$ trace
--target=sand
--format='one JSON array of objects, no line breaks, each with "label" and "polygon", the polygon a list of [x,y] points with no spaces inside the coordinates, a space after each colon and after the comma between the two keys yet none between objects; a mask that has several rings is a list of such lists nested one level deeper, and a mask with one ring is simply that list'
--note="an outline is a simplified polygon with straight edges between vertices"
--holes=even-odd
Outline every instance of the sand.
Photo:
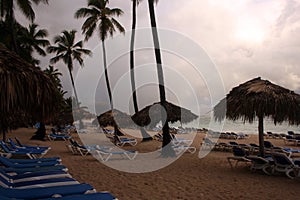
[{"label": "sand", "polygon": [[[11,132],[7,137],[12,137],[16,136],[24,143],[33,145],[48,146],[52,148],[45,157],[57,156],[61,157],[64,165],[67,166],[71,175],[80,182],[92,184],[97,191],[109,191],[120,200],[134,200],[138,199],[153,200],[181,200],[190,199],[194,200],[203,199],[273,199],[300,199],[300,179],[291,180],[283,175],[268,176],[258,172],[251,172],[247,165],[241,164],[237,168],[231,169],[226,158],[233,153],[212,151],[205,158],[199,159],[198,154],[199,149],[204,133],[197,133],[192,146],[197,147],[197,152],[193,154],[185,153],[177,160],[168,166],[153,172],[145,173],[132,173],[122,172],[111,168],[105,165],[90,155],[84,157],[79,155],[74,155],[68,151],[64,141],[33,141],[29,140],[35,130],[22,128]],[[152,142],[140,143],[133,148],[141,152],[148,152],[156,149],[162,144],[157,141],[150,141]],[[253,135],[248,139],[238,140],[237,143],[246,143],[257,142],[257,135]],[[284,146],[283,140],[279,139],[267,139],[276,145]],[[137,156],[136,162],[144,162],[145,165],[152,165],[141,157]],[[90,136],[93,134],[87,134],[83,137],[91,138],[102,137],[101,134]],[[73,134],[73,138],[79,139],[77,134]],[[116,158],[113,162],[120,162],[121,159]],[[126,147],[126,149],[132,149],[132,147]],[[183,134],[178,137],[185,137]],[[229,140],[220,140],[228,142]]]}]

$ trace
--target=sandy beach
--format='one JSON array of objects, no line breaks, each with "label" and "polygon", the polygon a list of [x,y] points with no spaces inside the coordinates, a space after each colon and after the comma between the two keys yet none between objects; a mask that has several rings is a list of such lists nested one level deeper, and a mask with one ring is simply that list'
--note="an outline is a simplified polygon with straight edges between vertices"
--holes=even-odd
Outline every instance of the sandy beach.
[{"label": "sandy beach", "polygon": [[[46,157],[58,156],[62,158],[63,164],[68,167],[70,173],[74,178],[83,183],[88,183],[92,185],[99,191],[109,191],[120,200],[131,200],[135,199],[156,200],[165,199],[163,200],[208,199],[276,199],[298,199],[300,195],[300,179],[296,179],[292,180],[283,175],[269,176],[263,174],[259,172],[251,172],[248,166],[242,163],[237,168],[231,169],[226,158],[233,154],[228,152],[223,152],[211,151],[205,158],[199,159],[198,153],[202,139],[206,135],[203,133],[197,133],[192,145],[197,148],[197,152],[193,154],[185,153],[177,160],[168,166],[159,170],[147,173],[132,173],[122,172],[111,168],[100,162],[91,155],[86,156],[74,155],[67,149],[64,141],[39,141],[29,140],[36,129],[27,128],[22,128],[8,133],[8,137],[14,138],[16,136],[24,143],[34,145],[47,146],[51,146],[52,149],[47,153]],[[126,149],[134,149],[143,152],[153,151],[162,144],[156,140],[151,142],[139,143],[134,147],[126,147]],[[249,143],[254,142],[258,143],[258,139],[257,135],[251,135],[250,138],[236,141],[239,143]],[[279,139],[267,139],[275,145],[284,146],[283,140]],[[78,134],[72,134],[73,138],[79,141]],[[136,158],[137,162],[142,158],[138,156]],[[218,140],[228,142],[232,140]],[[87,135],[83,137],[95,137]],[[151,164],[144,161],[146,165]],[[178,135],[181,137],[186,135]]]}]

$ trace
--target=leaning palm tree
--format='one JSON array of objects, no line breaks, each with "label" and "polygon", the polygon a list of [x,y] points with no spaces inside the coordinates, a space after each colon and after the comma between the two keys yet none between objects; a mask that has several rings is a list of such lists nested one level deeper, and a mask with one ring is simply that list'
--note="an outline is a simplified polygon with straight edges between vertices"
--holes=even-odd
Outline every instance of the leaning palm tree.
[{"label": "leaning palm tree", "polygon": [[72,85],[74,92],[76,103],[76,108],[80,107],[79,106],[79,103],[77,94],[73,77],[72,73],[73,67],[73,60],[76,60],[82,67],[84,64],[82,56],[82,54],[91,56],[91,51],[83,48],[83,41],[81,41],[75,42],[75,37],[76,31],[74,30],[68,31],[64,30],[61,35],[55,36],[54,41],[55,45],[57,46],[49,46],[47,49],[49,53],[56,53],[55,57],[51,58],[50,62],[54,64],[61,60],[66,64],[68,69],[71,80]]},{"label": "leaning palm tree", "polygon": [[[149,11],[152,30],[152,33],[155,51],[155,55],[157,66],[157,71],[159,83],[159,88],[160,100],[161,104],[166,111],[166,96],[164,84],[164,78],[162,66],[162,62],[160,48],[159,40],[156,22],[154,4],[158,2],[158,0],[148,0]],[[164,147],[162,153],[163,156],[174,156],[175,154],[174,150],[168,144],[171,142],[172,138],[170,134],[169,135],[169,130],[168,119],[166,119],[166,121],[163,126],[163,142],[162,147]],[[162,115],[164,115],[163,112]]]},{"label": "leaning palm tree", "polygon": [[[48,36],[48,33],[46,29],[37,29],[38,27],[38,25],[33,23],[31,24],[30,24],[28,28],[21,28],[18,35],[18,40],[22,49],[23,50],[28,51],[28,52],[31,56],[33,52],[37,52],[38,54],[42,56],[46,56],[46,53],[44,49],[42,48],[49,46],[50,44],[50,42],[46,39],[44,38]],[[33,64],[39,64],[39,60],[33,59],[37,61]]]},{"label": "leaning palm tree", "polygon": [[15,4],[17,4],[20,10],[24,15],[24,16],[32,22],[33,22],[35,18],[35,14],[33,9],[32,6],[32,2],[36,4],[43,3],[48,3],[48,0],[0,0],[0,15],[1,19],[5,19],[10,25],[10,29],[12,41],[12,47],[14,51],[18,53],[18,47],[16,37],[15,25],[16,21],[15,16],[15,11],[16,7]]},{"label": "leaning palm tree", "polygon": [[103,55],[103,63],[106,83],[111,109],[113,111],[113,102],[110,84],[108,74],[106,57],[105,40],[110,35],[112,37],[116,29],[120,32],[124,34],[125,30],[122,26],[114,17],[117,17],[123,14],[122,10],[118,8],[111,8],[107,7],[109,0],[88,0],[88,8],[81,8],[75,12],[75,18],[87,18],[82,27],[83,34],[85,34],[85,39],[88,40],[92,36],[96,29],[98,29],[99,36],[102,43]]}]

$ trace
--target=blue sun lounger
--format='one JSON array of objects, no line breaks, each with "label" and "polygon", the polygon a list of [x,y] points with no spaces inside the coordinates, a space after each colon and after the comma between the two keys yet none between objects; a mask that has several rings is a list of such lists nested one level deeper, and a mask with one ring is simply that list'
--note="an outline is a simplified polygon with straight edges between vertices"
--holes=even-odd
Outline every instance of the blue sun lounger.
[{"label": "blue sun lounger", "polygon": [[26,156],[25,155],[32,159],[35,158],[36,158],[36,156],[42,157],[43,156],[47,153],[47,151],[39,149],[20,149],[22,148],[13,149],[7,145],[2,141],[0,141],[0,146],[5,152],[6,153],[10,153],[14,156],[15,155],[22,155]]},{"label": "blue sun lounger", "polygon": [[8,159],[10,162],[15,163],[23,164],[30,163],[36,163],[49,162],[53,162],[55,161],[61,163],[61,159],[58,157],[50,157],[48,158],[44,158],[28,159],[21,159],[5,158]]},{"label": "blue sun lounger", "polygon": [[24,174],[24,173],[35,172],[39,172],[56,171],[63,171],[67,172],[69,170],[63,165],[55,165],[57,166],[52,166],[34,167],[19,168],[7,167],[3,167],[0,169],[7,173]]},{"label": "blue sun lounger", "polygon": [[52,141],[57,139],[61,139],[66,141],[72,138],[70,135],[60,134],[56,134],[50,133],[48,136],[49,140]]},{"label": "blue sun lounger", "polygon": [[44,151],[48,151],[52,148],[51,147],[35,146],[25,146],[23,145],[21,146],[13,142],[13,141],[10,137],[8,140],[9,145],[13,148],[16,149],[35,150]]},{"label": "blue sun lounger", "polygon": [[101,161],[105,162],[109,160],[113,155],[125,156],[130,160],[132,160],[137,156],[138,152],[138,151],[131,150],[125,151],[113,151],[107,150],[104,148],[98,148],[100,149],[93,151],[95,152],[97,157],[101,159]]},{"label": "blue sun lounger", "polygon": [[11,160],[0,156],[0,164],[1,164],[7,167],[20,168],[36,167],[37,169],[37,167],[50,166],[60,165],[61,163],[58,161],[52,161],[32,163],[16,163],[9,161]]},{"label": "blue sun lounger", "polygon": [[79,182],[72,178],[55,178],[47,179],[35,180],[31,180],[20,182],[15,182],[17,183],[11,182],[1,176],[0,177],[0,186],[7,188],[23,189],[32,188],[48,187],[57,186],[70,185],[79,184]]},{"label": "blue sun lounger", "polygon": [[113,200],[117,199],[110,193],[108,192],[99,192],[95,193],[88,194],[76,195],[72,195],[59,198],[52,198],[42,199],[45,200]]},{"label": "blue sun lounger", "polygon": [[56,171],[38,172],[33,172],[21,174],[11,175],[7,173],[2,169],[0,169],[0,176],[6,180],[10,182],[15,183],[29,181],[46,179],[59,178],[72,178],[72,177],[69,173],[62,171],[56,170]]},{"label": "blue sun lounger", "polygon": [[23,189],[16,189],[0,187],[0,195],[7,198],[28,200],[37,199],[49,198],[57,196],[66,196],[71,195],[84,194],[88,192],[95,191],[93,187],[91,185],[87,184],[77,184],[75,185],[60,186],[46,187],[39,188]]}]

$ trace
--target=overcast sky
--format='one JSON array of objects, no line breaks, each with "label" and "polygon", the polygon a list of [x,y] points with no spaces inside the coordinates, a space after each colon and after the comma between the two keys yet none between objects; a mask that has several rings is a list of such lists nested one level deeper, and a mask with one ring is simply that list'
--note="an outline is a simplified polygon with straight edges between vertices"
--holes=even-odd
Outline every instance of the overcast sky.
[{"label": "overcast sky", "polygon": [[[158,27],[167,30],[172,33],[160,33],[162,46],[166,48],[163,54],[163,61],[165,65],[166,84],[168,89],[168,99],[174,102],[178,101],[182,105],[202,114],[210,110],[212,105],[226,94],[233,87],[248,80],[259,76],[300,93],[300,2],[296,0],[191,0],[184,1],[179,0],[161,0],[156,6],[156,15]],[[78,39],[83,39],[80,29],[84,19],[78,20],[74,18],[74,14],[77,9],[86,6],[87,0],[49,0],[49,5],[40,5],[35,7],[36,15],[36,22],[43,28],[48,29],[51,39],[65,29],[69,30],[74,29],[78,30]],[[115,90],[116,105],[120,101],[128,105],[128,97],[124,93],[130,90],[127,74],[129,66],[128,53],[130,33],[127,33],[123,36],[116,35],[116,39],[108,40],[106,44],[108,49],[108,55],[110,63],[110,75],[113,87],[121,83],[124,88]],[[107,104],[105,86],[103,80],[98,83],[88,83],[98,86],[96,91],[81,80],[90,80],[102,74],[102,54],[99,38],[95,35],[85,46],[93,50],[93,57],[86,59],[85,66],[86,72],[80,71],[79,78],[77,84],[81,100],[91,107],[93,97],[84,93],[87,92],[96,95],[97,104]],[[155,69],[153,53],[148,47],[151,42],[151,34],[140,32],[138,42],[149,41],[140,45],[142,50],[136,53],[136,64],[141,67],[137,75],[138,84],[141,88],[139,94],[140,107],[158,100],[157,89],[152,83],[156,81],[155,76]],[[110,0],[110,7],[120,7],[125,14],[118,19],[126,30],[130,32],[131,24],[131,0]],[[149,27],[149,17],[147,1],[143,0],[138,8],[138,28],[144,28]],[[220,78],[224,84],[224,93],[216,81],[216,85],[212,87],[208,73],[216,73],[213,71],[201,72],[197,75],[196,71],[206,70],[200,66],[194,66],[198,64],[208,67],[214,67],[220,75],[213,75],[214,79]],[[189,45],[190,49],[185,49],[191,56],[183,56],[179,55],[181,45],[178,41],[184,42],[185,40],[196,45]],[[66,90],[70,90],[69,78],[64,65],[60,63],[56,65],[64,74],[64,85]],[[42,63],[42,67],[48,66],[49,58],[45,58]],[[198,61],[193,60],[195,52],[199,52]],[[18,18],[25,23],[19,13]],[[200,52],[202,48],[207,54]],[[77,70],[73,73],[76,77]],[[119,99],[125,96],[124,100]],[[206,59],[210,58],[211,62]],[[217,91],[215,95],[213,91]]]}]

